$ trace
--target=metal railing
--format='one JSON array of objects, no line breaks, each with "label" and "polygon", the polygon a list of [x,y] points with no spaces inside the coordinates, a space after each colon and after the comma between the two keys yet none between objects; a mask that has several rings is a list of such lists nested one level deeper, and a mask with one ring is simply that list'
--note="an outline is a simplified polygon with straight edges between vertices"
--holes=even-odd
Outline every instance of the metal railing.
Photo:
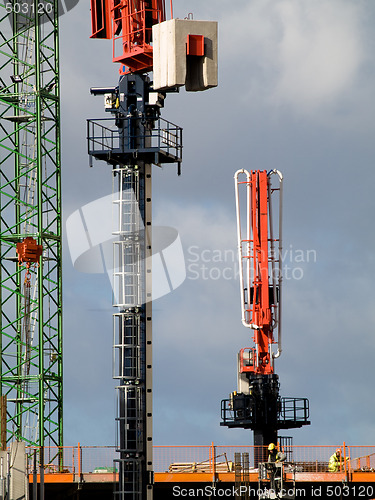
[{"label": "metal railing", "polygon": [[[254,458],[261,453],[253,446],[229,446],[212,444],[211,446],[154,446],[154,472],[214,472],[214,467],[217,472],[231,472],[235,463],[235,453],[245,453],[249,454],[250,471],[254,462]],[[334,445],[306,446],[288,446],[288,458],[287,462],[295,466],[297,472],[307,472],[311,473],[328,472],[328,463],[330,458],[335,452],[337,448],[341,448],[342,458],[340,468],[341,472],[350,471],[368,471],[375,472],[375,446],[348,446],[344,444],[340,446]],[[206,464],[211,464],[211,469],[207,470]]]},{"label": "metal railing", "polygon": [[[204,472],[215,473],[225,473],[234,471],[236,453],[245,453],[249,455],[250,473],[253,469],[254,457],[260,455],[254,446],[240,446],[212,445],[186,446],[153,446],[154,473],[200,473]],[[329,459],[335,452],[337,448],[341,449],[342,458],[341,465],[341,472],[352,471],[375,472],[375,446],[347,446],[344,442],[341,446],[333,445],[303,446],[289,446],[290,453],[287,462],[295,466],[297,472],[311,473],[328,472],[328,465]],[[68,473],[77,475],[91,473],[114,472],[113,460],[119,457],[114,446],[78,446],[52,447],[44,448],[44,455],[45,473]],[[33,469],[33,462],[34,448],[28,448],[30,474]]]},{"label": "metal railing", "polygon": [[[280,397],[278,399],[279,409],[277,417],[280,424],[280,429],[285,427],[288,428],[298,427],[304,424],[308,424],[309,414],[309,400],[306,398],[298,398]],[[246,396],[241,394],[236,398],[235,403],[230,399],[225,399],[221,401],[221,418],[224,425],[234,424],[239,421],[239,427],[243,421],[247,421],[250,424],[255,422],[256,415],[250,403],[250,396]]]},{"label": "metal railing", "polygon": [[122,153],[135,151],[152,152],[160,152],[174,161],[181,161],[182,157],[182,128],[162,118],[157,119],[153,123],[153,127],[147,128],[147,132],[143,135],[139,133],[139,128],[131,125],[136,120],[131,117],[124,117],[120,119],[111,118],[97,119],[91,119],[87,120],[87,129],[88,153],[93,156],[100,155]]},{"label": "metal railing", "polygon": [[309,400],[306,398],[297,398],[281,397],[280,402],[281,408],[279,414],[279,420],[283,422],[304,422],[308,421],[309,417]]},{"label": "metal railing", "polygon": [[40,462],[44,462],[44,469],[46,474],[61,473],[73,474],[78,476],[84,473],[94,473],[113,472],[113,460],[119,457],[114,446],[82,446],[79,444],[76,446],[52,447],[45,447],[43,461],[40,455],[41,452],[39,448],[30,447],[27,451],[28,461],[28,469],[31,474],[34,465],[33,463],[34,451],[36,448],[37,454],[38,467]]},{"label": "metal railing", "polygon": [[114,121],[111,117],[106,119],[96,120],[87,120],[87,130],[88,148],[88,152],[93,151],[106,151],[120,148],[120,141],[119,129],[115,125]]}]

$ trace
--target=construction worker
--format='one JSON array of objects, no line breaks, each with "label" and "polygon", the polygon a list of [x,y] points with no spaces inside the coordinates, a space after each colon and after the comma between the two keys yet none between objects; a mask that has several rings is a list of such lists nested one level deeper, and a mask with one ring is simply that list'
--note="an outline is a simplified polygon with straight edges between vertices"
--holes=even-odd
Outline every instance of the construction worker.
[{"label": "construction worker", "polygon": [[282,462],[287,458],[285,454],[278,451],[274,443],[270,443],[268,449],[269,453],[268,460],[268,465],[270,484],[270,488],[276,492],[279,488],[278,481],[277,480],[281,478],[281,469],[274,464]]},{"label": "construction worker", "polygon": [[[343,466],[344,465],[343,463],[344,459],[341,455],[341,448],[337,448],[335,452],[330,458],[329,460],[328,467],[329,472],[339,472]],[[348,458],[345,459],[348,460]]]},{"label": "construction worker", "polygon": [[281,462],[285,460],[286,456],[284,453],[280,453],[277,449],[274,443],[270,443],[269,447],[268,448],[269,453],[268,460],[269,463],[274,463]]}]

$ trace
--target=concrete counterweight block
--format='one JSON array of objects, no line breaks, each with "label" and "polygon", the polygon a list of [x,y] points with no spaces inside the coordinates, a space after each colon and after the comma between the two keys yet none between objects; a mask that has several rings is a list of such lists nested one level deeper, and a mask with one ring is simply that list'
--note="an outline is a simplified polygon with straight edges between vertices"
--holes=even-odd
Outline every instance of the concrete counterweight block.
[{"label": "concrete counterweight block", "polygon": [[[187,91],[201,91],[218,85],[217,38],[217,21],[199,21],[187,19],[172,19],[153,26],[153,86],[155,90],[164,90],[185,85]],[[203,56],[200,46],[200,41],[204,42]]]}]

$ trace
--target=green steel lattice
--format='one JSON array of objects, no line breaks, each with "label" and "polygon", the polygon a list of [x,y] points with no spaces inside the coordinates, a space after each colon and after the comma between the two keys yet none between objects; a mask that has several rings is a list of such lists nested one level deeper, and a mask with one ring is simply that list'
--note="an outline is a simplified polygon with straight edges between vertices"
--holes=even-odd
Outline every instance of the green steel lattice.
[{"label": "green steel lattice", "polygon": [[[0,343],[1,363],[0,368],[1,394],[7,396],[7,441],[22,440],[29,444],[39,446],[63,446],[62,419],[62,295],[61,272],[61,190],[60,157],[59,49],[58,44],[58,1],[2,0],[0,7],[0,224],[1,336]],[[16,257],[16,243],[31,235],[44,249],[38,266],[31,270],[31,284],[28,299],[24,284],[25,266],[19,266]]]}]

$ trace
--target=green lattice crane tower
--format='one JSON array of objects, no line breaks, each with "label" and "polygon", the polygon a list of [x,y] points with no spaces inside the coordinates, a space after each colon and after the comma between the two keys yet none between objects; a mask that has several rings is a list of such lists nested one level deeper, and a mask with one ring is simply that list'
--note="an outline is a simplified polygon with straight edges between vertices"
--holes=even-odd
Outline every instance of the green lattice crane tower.
[{"label": "green lattice crane tower", "polygon": [[[62,405],[62,294],[61,271],[61,208],[60,133],[58,0],[4,0],[0,7],[0,202],[1,264],[0,268],[1,290],[1,306],[0,372],[2,402],[6,401],[6,442],[21,440],[32,446],[63,446]],[[18,262],[17,244],[24,242],[26,238],[32,238],[35,244],[42,247],[42,254],[29,263],[26,258]]]}]

